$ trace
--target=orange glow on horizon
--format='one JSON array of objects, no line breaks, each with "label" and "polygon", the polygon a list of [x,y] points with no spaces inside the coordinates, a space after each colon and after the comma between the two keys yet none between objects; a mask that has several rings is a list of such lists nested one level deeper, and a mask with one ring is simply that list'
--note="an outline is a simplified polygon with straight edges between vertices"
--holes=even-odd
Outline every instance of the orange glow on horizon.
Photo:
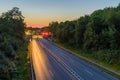
[{"label": "orange glow on horizon", "polygon": [[[67,17],[64,17],[64,18],[57,18],[57,17],[47,17],[47,18],[46,17],[45,18],[41,17],[41,18],[37,18],[37,17],[31,18],[29,17],[29,19],[27,18],[27,19],[25,19],[25,22],[26,22],[27,27],[45,27],[45,26],[48,26],[50,22],[50,23],[55,21],[58,21],[58,22],[63,22],[68,20],[74,20],[74,18],[70,18],[70,17],[68,18]],[[69,18],[70,18],[70,19]]]},{"label": "orange glow on horizon", "polygon": [[46,24],[34,23],[30,23],[26,22],[27,27],[41,27],[48,26],[47,22]]},{"label": "orange glow on horizon", "polygon": [[28,20],[27,19],[25,20],[27,27],[41,27],[48,26],[49,22],[45,21],[37,20],[32,19]]}]

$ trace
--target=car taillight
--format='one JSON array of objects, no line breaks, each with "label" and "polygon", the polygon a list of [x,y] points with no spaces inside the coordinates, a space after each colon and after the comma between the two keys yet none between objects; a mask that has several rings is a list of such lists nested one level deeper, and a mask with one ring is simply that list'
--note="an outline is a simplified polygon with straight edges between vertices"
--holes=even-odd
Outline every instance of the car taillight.
[{"label": "car taillight", "polygon": [[42,32],[41,34],[44,36],[48,36],[49,34],[49,32]]}]

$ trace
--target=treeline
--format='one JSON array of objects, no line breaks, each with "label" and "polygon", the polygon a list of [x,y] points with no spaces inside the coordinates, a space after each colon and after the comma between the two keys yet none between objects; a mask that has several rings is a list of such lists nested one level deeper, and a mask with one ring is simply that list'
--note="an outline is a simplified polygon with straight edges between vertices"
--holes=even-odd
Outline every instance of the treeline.
[{"label": "treeline", "polygon": [[24,18],[21,13],[21,11],[19,11],[19,8],[15,7],[13,9],[8,11],[9,12],[2,13],[2,15],[0,17],[0,80],[11,80],[12,74],[12,73],[14,74],[18,74],[14,72],[16,71],[14,61],[17,51],[21,46],[24,42],[24,31],[25,27]]},{"label": "treeline", "polygon": [[110,64],[120,64],[120,4],[116,7],[110,7],[102,9],[97,10],[92,13],[91,15],[87,15],[83,16],[76,20],[71,21],[67,21],[58,23],[59,22],[53,22],[49,24],[50,29],[53,34],[54,41],[55,40],[64,43],[70,44],[69,45],[85,51],[90,53],[94,57],[97,59],[105,61]]}]

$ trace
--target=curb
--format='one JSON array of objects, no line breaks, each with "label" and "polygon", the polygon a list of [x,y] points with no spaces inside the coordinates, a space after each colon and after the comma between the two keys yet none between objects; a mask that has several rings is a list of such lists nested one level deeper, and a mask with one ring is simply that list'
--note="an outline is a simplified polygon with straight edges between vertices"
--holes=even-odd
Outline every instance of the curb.
[{"label": "curb", "polygon": [[31,65],[31,74],[32,80],[36,80],[35,77],[34,69],[33,68],[32,63]]}]

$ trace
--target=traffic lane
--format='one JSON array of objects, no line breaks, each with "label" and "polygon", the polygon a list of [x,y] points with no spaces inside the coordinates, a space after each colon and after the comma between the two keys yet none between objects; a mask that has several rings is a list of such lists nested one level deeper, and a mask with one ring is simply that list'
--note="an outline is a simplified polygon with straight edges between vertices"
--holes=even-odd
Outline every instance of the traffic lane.
[{"label": "traffic lane", "polygon": [[[84,80],[86,79],[86,80],[89,79],[89,80],[94,80],[94,78],[93,78],[93,74],[90,73],[90,71],[88,71],[87,69],[84,70],[84,69],[81,68],[77,68],[71,65],[71,62],[73,62],[71,61],[71,58],[68,57],[64,58],[65,56],[60,58],[64,60],[64,62],[68,62],[66,64],[69,65],[69,67],[71,67],[74,71],[77,72],[77,75],[79,73],[80,76],[83,79],[84,78]],[[102,80],[105,80],[101,78]],[[77,71],[79,71],[78,73]],[[95,79],[96,80],[96,78]],[[54,49],[55,50],[55,49]],[[64,59],[63,58],[64,58]],[[80,71],[81,70],[81,71]],[[87,73],[86,73],[87,72]]]},{"label": "traffic lane", "polygon": [[43,47],[42,47],[39,45],[38,44],[36,41],[33,41],[32,56],[34,69],[36,77],[36,80],[78,80],[74,78],[75,77],[71,75],[59,62],[56,62],[58,61],[54,59],[53,56],[49,55],[49,52]]},{"label": "traffic lane", "polygon": [[[59,56],[65,63],[66,61],[67,66],[68,65],[76,72],[80,75],[82,76],[80,77],[84,77],[82,78],[92,80],[100,79],[104,80],[108,79],[108,80],[112,79],[113,80],[113,78],[109,77],[106,73],[102,72],[101,74],[101,71],[98,70],[93,68],[94,67],[89,67],[88,63],[86,66],[86,64],[82,64],[79,60],[72,59],[72,56],[69,56],[69,57],[63,54],[67,54],[61,51],[61,53],[63,53],[62,57],[61,55]],[[58,51],[57,52],[58,54]],[[75,67],[74,68],[74,66],[75,66]],[[97,74],[96,75],[96,73],[97,73]],[[105,77],[104,78],[104,76],[105,76]]]},{"label": "traffic lane", "polygon": [[[59,66],[61,66],[62,69],[64,70],[59,70],[62,71],[63,73],[59,74],[59,75],[64,75],[60,77],[56,77],[56,79],[55,80],[61,79],[60,80],[84,80],[80,78],[80,76],[79,77],[78,76],[76,76],[75,72],[72,72],[71,69],[68,68],[65,64],[63,64],[63,62],[60,61],[60,59],[57,58],[53,55],[48,50],[49,50],[42,45],[41,43],[38,44],[43,48],[44,51],[48,51],[44,53],[48,53],[48,56],[51,56],[53,58],[53,60],[55,60],[56,61],[55,66],[56,64],[59,64]],[[55,71],[55,74],[58,74],[58,71]],[[51,65],[54,66],[54,65]],[[57,70],[57,69],[54,69]],[[52,62],[53,63],[53,62]],[[58,66],[57,66],[58,67]],[[59,68],[60,69],[60,68]],[[65,72],[64,72],[65,71]]]},{"label": "traffic lane", "polygon": [[[83,61],[77,58],[76,58],[76,56],[74,56],[68,53],[68,54],[66,53],[66,51],[64,51],[67,55],[74,57],[74,59],[72,59],[70,57],[66,57],[65,54],[62,52],[61,54],[64,54],[64,56],[62,55],[63,57],[65,57],[64,59],[66,58],[68,61],[65,62],[67,62],[70,61],[70,59],[71,59],[71,62],[73,60],[75,64],[77,64],[76,62],[78,61],[78,64],[81,64],[82,63],[84,65],[85,68],[87,66],[87,68],[84,69],[85,70],[84,72],[87,72],[89,76],[91,73],[94,74],[94,77],[92,77],[96,79],[96,78],[99,78],[100,75],[100,78],[104,78],[103,80],[105,79],[105,80],[108,79],[108,80],[116,80],[115,78],[99,70],[97,68],[94,67],[93,66],[89,65],[84,62]],[[57,50],[58,51],[59,49],[55,49],[55,48],[53,48],[55,52]],[[76,71],[80,71],[78,69]],[[63,51],[61,48],[60,50],[62,50]],[[52,46],[50,48],[52,48]],[[59,52],[61,52],[61,51],[59,51]],[[75,59],[77,59],[76,61]],[[80,62],[80,61],[82,61]],[[90,67],[88,68],[88,67]],[[98,73],[96,74],[96,73]],[[48,42],[48,41],[47,41]],[[56,47],[56,46],[55,46]],[[58,52],[57,52],[58,53]],[[60,53],[59,53],[60,54]],[[69,60],[68,59],[69,59]],[[82,62],[83,62],[83,63]],[[75,68],[76,69],[76,68]],[[88,68],[88,69],[87,69]],[[90,69],[89,68],[90,68]],[[89,69],[89,70],[88,69]],[[97,74],[98,74],[98,75]],[[97,76],[96,75],[97,75]]]},{"label": "traffic lane", "polygon": [[47,57],[50,65],[49,68],[49,69],[52,74],[52,80],[78,80],[75,78],[73,78],[75,77],[71,75],[61,64],[62,63],[60,63],[51,55],[50,54],[44,47],[43,50],[44,50]]},{"label": "traffic lane", "polygon": [[37,44],[35,39],[33,40],[32,41],[32,58],[33,66],[35,74],[36,80],[52,80],[50,73],[48,71],[48,67],[45,65],[47,65],[46,62],[47,64],[47,59],[45,55],[44,54],[44,53],[41,48],[39,48]]},{"label": "traffic lane", "polygon": [[106,73],[101,71],[101,70],[98,69],[90,65],[79,59],[75,56],[74,56],[71,54],[70,54],[67,52],[63,50],[52,44],[48,41],[44,39],[40,39],[40,43],[41,41],[46,47],[47,48],[50,50],[61,59],[75,71],[81,76],[88,80],[91,80],[89,79],[94,80],[100,80],[98,79],[107,80],[117,80],[117,79]]}]

